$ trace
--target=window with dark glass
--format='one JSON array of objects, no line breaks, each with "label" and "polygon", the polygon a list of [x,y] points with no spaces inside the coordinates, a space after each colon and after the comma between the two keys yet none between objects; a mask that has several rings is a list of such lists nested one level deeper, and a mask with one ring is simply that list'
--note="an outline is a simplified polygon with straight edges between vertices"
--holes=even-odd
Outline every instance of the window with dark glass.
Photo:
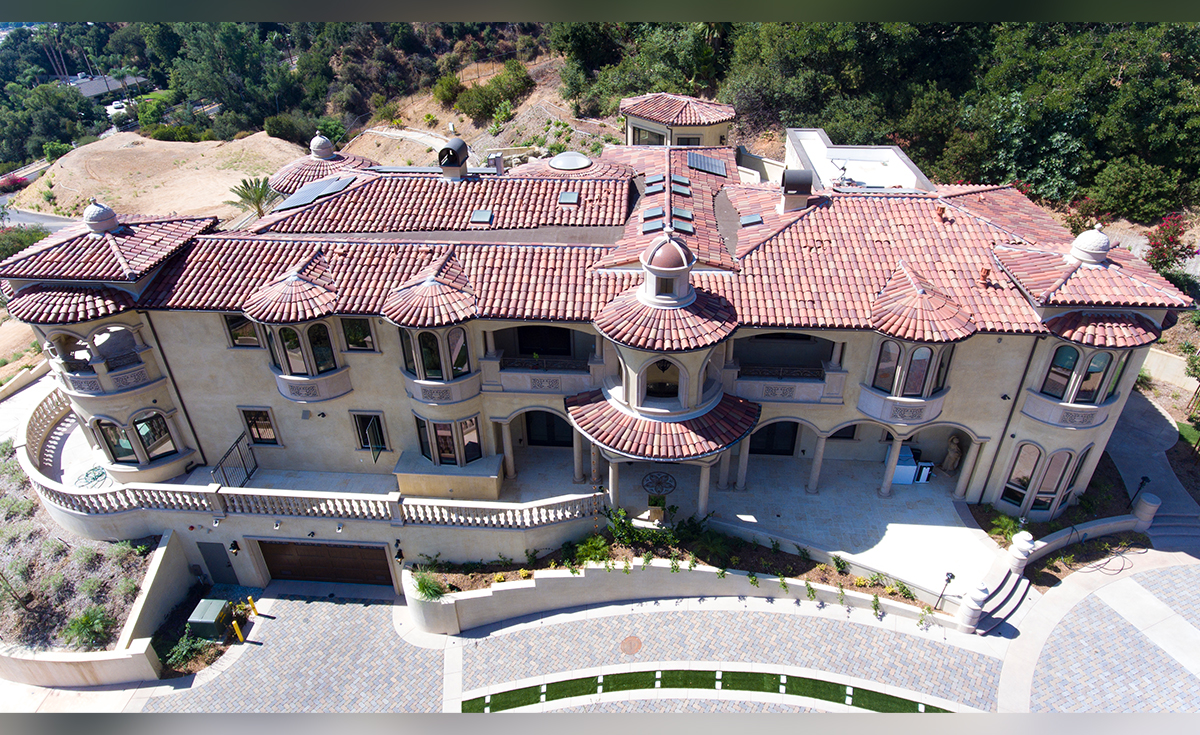
[{"label": "window with dark glass", "polygon": [[522,356],[530,357],[536,353],[541,357],[572,357],[572,332],[568,329],[557,327],[535,325],[518,327],[517,332],[518,353]]},{"label": "window with dark glass", "polygon": [[260,347],[258,332],[255,324],[241,314],[228,314],[223,316],[232,345],[238,347]]},{"label": "window with dark glass", "polygon": [[700,146],[700,138],[698,137],[680,136],[675,139],[678,146]]},{"label": "window with dark glass", "polygon": [[375,347],[369,319],[361,318],[341,318],[341,323],[346,344],[348,350],[374,351]]},{"label": "window with dark glass", "polygon": [[1091,448],[1089,447],[1083,451],[1073,471],[1067,486],[1068,489],[1073,489],[1076,485],[1080,474],[1088,458]]},{"label": "window with dark glass", "polygon": [[279,361],[274,333],[267,329],[266,336],[267,338],[268,352],[270,356],[272,366],[277,369],[281,369],[280,361]]},{"label": "window with dark glass", "polygon": [[465,331],[461,328],[454,328],[447,334],[452,374],[452,378],[457,378],[470,372],[467,344]]},{"label": "window with dark glass", "polygon": [[799,423],[786,421],[769,424],[754,432],[750,438],[749,453],[754,454],[760,454],[784,456],[790,456],[794,453],[798,432]]},{"label": "window with dark glass", "polygon": [[921,397],[932,358],[932,350],[927,347],[920,347],[913,352],[909,362],[909,368],[904,381],[903,397]]},{"label": "window with dark glass", "polygon": [[299,334],[295,329],[284,327],[279,330],[280,343],[283,349],[283,357],[286,362],[288,373],[294,375],[309,375],[305,362]]},{"label": "window with dark glass", "polygon": [[134,421],[133,425],[142,443],[150,462],[177,452],[177,448],[174,444],[165,417],[159,414],[153,414]]},{"label": "window with dark glass", "polygon": [[109,450],[114,462],[126,464],[138,464],[138,459],[131,443],[124,430],[115,424],[105,421],[98,421],[96,425]]},{"label": "window with dark glass", "polygon": [[433,458],[428,430],[428,423],[419,417],[416,417],[417,433],[420,447],[420,451],[423,456],[428,459],[433,460]]},{"label": "window with dark glass", "polygon": [[878,390],[890,393],[894,384],[896,372],[900,355],[900,347],[892,341],[884,341],[880,348],[879,356],[872,386]]},{"label": "window with dark glass", "polygon": [[1052,509],[1058,494],[1059,486],[1071,458],[1071,452],[1061,451],[1051,455],[1047,464],[1047,468],[1038,484],[1030,509],[1034,511],[1048,511]]},{"label": "window with dark glass", "polygon": [[435,334],[430,332],[421,332],[418,337],[418,344],[420,349],[424,371],[424,379],[429,380],[442,380],[444,376],[438,340]]},{"label": "window with dark glass", "polygon": [[857,425],[853,425],[842,428],[829,436],[829,439],[852,440],[856,438],[856,433]]},{"label": "window with dark glass", "polygon": [[464,464],[482,458],[482,451],[479,439],[478,426],[478,420],[476,416],[459,422],[459,424],[463,439],[463,456]]},{"label": "window with dark glass", "polygon": [[327,325],[321,324],[315,324],[308,328],[308,336],[317,374],[321,374],[335,370],[337,367],[334,356],[334,351]]},{"label": "window with dark glass", "polygon": [[1014,463],[1002,494],[1002,499],[1016,506],[1022,506],[1041,455],[1040,449],[1031,444],[1023,444],[1019,449]]},{"label": "window with dark glass", "polygon": [[953,351],[953,347],[944,347],[940,356],[932,392],[936,393],[944,389],[950,365],[951,358]]},{"label": "window with dark glass", "polygon": [[265,410],[258,410],[246,409],[242,411],[252,444],[275,445],[279,444],[276,432],[272,424],[270,413]]},{"label": "window with dark glass", "polygon": [[634,145],[664,145],[665,141],[665,135],[657,133],[640,128],[634,127]]},{"label": "window with dark glass", "polygon": [[1126,367],[1130,353],[1125,351],[1118,359],[1116,364],[1111,374],[1111,376],[1104,400],[1106,401],[1112,398],[1116,393]]},{"label": "window with dark glass", "polygon": [[433,429],[438,455],[439,464],[457,464],[457,459],[453,429],[453,425],[450,423],[433,423]]},{"label": "window with dark glass", "polygon": [[1079,357],[1078,352],[1073,348],[1065,345],[1059,347],[1055,352],[1051,365],[1043,384],[1041,392],[1061,400],[1065,395],[1071,379],[1074,369]]},{"label": "window with dark glass", "polygon": [[1102,394],[1103,380],[1106,371],[1111,361],[1110,353],[1101,352],[1092,356],[1076,394],[1074,403],[1097,403]]},{"label": "window with dark glass", "polygon": [[527,441],[530,446],[572,447],[573,443],[573,430],[568,422],[555,414],[545,411],[529,411],[524,414]]},{"label": "window with dark glass", "polygon": [[417,375],[417,371],[411,335],[405,329],[400,329],[400,334],[405,371],[413,375]]}]

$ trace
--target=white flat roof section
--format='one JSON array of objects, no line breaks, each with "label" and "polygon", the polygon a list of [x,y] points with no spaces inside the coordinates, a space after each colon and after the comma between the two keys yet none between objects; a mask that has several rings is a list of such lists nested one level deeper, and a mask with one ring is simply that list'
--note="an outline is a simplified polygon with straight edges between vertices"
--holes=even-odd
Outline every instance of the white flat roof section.
[{"label": "white flat roof section", "polygon": [[799,168],[813,171],[819,188],[847,187],[896,188],[932,191],[936,188],[898,146],[866,146],[834,145],[823,129],[788,128],[787,132],[786,161],[788,168]]}]

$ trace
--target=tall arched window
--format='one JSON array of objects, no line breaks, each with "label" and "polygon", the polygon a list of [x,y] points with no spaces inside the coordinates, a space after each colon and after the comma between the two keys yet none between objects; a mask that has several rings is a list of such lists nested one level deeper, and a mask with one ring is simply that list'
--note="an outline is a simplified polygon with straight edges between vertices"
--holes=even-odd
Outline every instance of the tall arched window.
[{"label": "tall arched window", "polygon": [[415,376],[418,374],[416,365],[415,356],[411,335],[405,330],[402,327],[399,331],[401,342],[405,371]]},{"label": "tall arched window", "polygon": [[418,344],[420,349],[425,380],[444,380],[444,375],[440,350],[437,337],[433,332],[421,332],[418,337]]},{"label": "tall arched window", "polygon": [[452,378],[457,378],[470,372],[466,335],[462,328],[455,328],[448,333],[448,341]]},{"label": "tall arched window", "polygon": [[932,392],[936,393],[944,389],[949,369],[953,351],[953,347],[950,346],[943,348],[939,361]]},{"label": "tall arched window", "polygon": [[1112,375],[1104,399],[1106,401],[1112,398],[1117,391],[1117,388],[1123,376],[1130,354],[1129,352],[1124,352],[1118,359],[1111,374]]},{"label": "tall arched window", "polygon": [[1102,396],[1103,378],[1111,360],[1111,354],[1104,352],[1100,352],[1092,356],[1076,394],[1074,403],[1097,403]]},{"label": "tall arched window", "polygon": [[1041,452],[1036,446],[1028,443],[1020,446],[1015,460],[1001,496],[1003,500],[1019,507],[1023,505],[1027,493],[1040,460]]},{"label": "tall arched window", "polygon": [[1037,485],[1035,494],[1029,507],[1031,511],[1049,511],[1054,507],[1061,484],[1072,456],[1070,452],[1064,450],[1057,452],[1050,456],[1046,469]]},{"label": "tall arched window", "polygon": [[679,368],[673,361],[662,359],[651,364],[646,371],[646,398],[679,398],[680,373]]},{"label": "tall arched window", "polygon": [[891,341],[884,341],[880,348],[879,356],[872,386],[878,390],[891,393],[894,383],[901,351],[898,345]]},{"label": "tall arched window", "polygon": [[1063,345],[1056,350],[1049,370],[1043,384],[1041,392],[1061,400],[1065,395],[1079,357],[1078,351],[1071,347]]},{"label": "tall arched window", "polygon": [[114,462],[122,464],[138,464],[138,460],[132,444],[124,429],[109,421],[99,420],[95,425],[101,438],[105,443]]},{"label": "tall arched window", "polygon": [[305,362],[299,333],[295,329],[288,327],[283,327],[279,331],[280,344],[283,350],[283,360],[286,364],[288,374],[295,375],[309,375]]},{"label": "tall arched window", "polygon": [[158,459],[174,454],[178,451],[170,432],[166,417],[157,413],[153,413],[133,421],[133,427],[146,453],[148,460],[152,462]]},{"label": "tall arched window", "polygon": [[328,329],[325,324],[317,323],[308,328],[309,341],[317,374],[334,371],[337,367],[334,357],[334,352]]},{"label": "tall arched window", "polygon": [[910,357],[908,370],[904,382],[903,397],[921,397],[932,358],[932,350],[927,347],[918,347]]}]

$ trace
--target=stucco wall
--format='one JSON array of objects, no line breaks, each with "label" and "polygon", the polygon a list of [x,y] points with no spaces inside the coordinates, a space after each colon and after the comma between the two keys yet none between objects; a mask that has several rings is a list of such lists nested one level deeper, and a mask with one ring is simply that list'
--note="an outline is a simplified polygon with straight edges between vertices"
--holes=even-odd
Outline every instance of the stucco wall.
[{"label": "stucco wall", "polygon": [[173,608],[185,598],[189,589],[197,580],[189,571],[186,554],[177,533],[173,531],[166,531],[148,567],[143,588],[135,600],[130,612],[130,623],[122,632],[117,649],[125,648],[134,639],[150,637],[166,619]]}]

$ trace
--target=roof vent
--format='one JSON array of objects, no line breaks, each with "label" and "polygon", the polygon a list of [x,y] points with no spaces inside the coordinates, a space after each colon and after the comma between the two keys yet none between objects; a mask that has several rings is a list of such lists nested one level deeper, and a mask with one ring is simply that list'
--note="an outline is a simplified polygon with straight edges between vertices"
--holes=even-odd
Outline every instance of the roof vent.
[{"label": "roof vent", "polygon": [[323,159],[330,159],[335,156],[333,144],[327,137],[319,133],[313,137],[310,143],[310,153],[314,158]]},{"label": "roof vent", "polygon": [[93,233],[102,234],[118,228],[117,215],[110,207],[97,202],[95,198],[91,198],[91,202],[84,212],[83,217],[84,222]]},{"label": "roof vent", "polygon": [[813,172],[808,170],[794,169],[787,169],[783,171],[781,185],[781,197],[779,209],[780,213],[795,211],[807,207],[809,197],[812,192]]},{"label": "roof vent", "polygon": [[1102,225],[1098,224],[1091,230],[1087,230],[1080,234],[1073,242],[1067,258],[1085,264],[1100,265],[1106,261],[1111,244],[1109,239],[1102,231]]},{"label": "roof vent", "polygon": [[552,169],[563,171],[574,171],[584,169],[592,165],[592,161],[586,156],[580,153],[572,151],[566,151],[555,156],[550,160],[549,165]]},{"label": "roof vent", "polygon": [[467,162],[469,150],[466,143],[460,138],[455,137],[449,140],[438,152],[438,162],[446,179],[453,181],[463,180],[467,173]]}]

